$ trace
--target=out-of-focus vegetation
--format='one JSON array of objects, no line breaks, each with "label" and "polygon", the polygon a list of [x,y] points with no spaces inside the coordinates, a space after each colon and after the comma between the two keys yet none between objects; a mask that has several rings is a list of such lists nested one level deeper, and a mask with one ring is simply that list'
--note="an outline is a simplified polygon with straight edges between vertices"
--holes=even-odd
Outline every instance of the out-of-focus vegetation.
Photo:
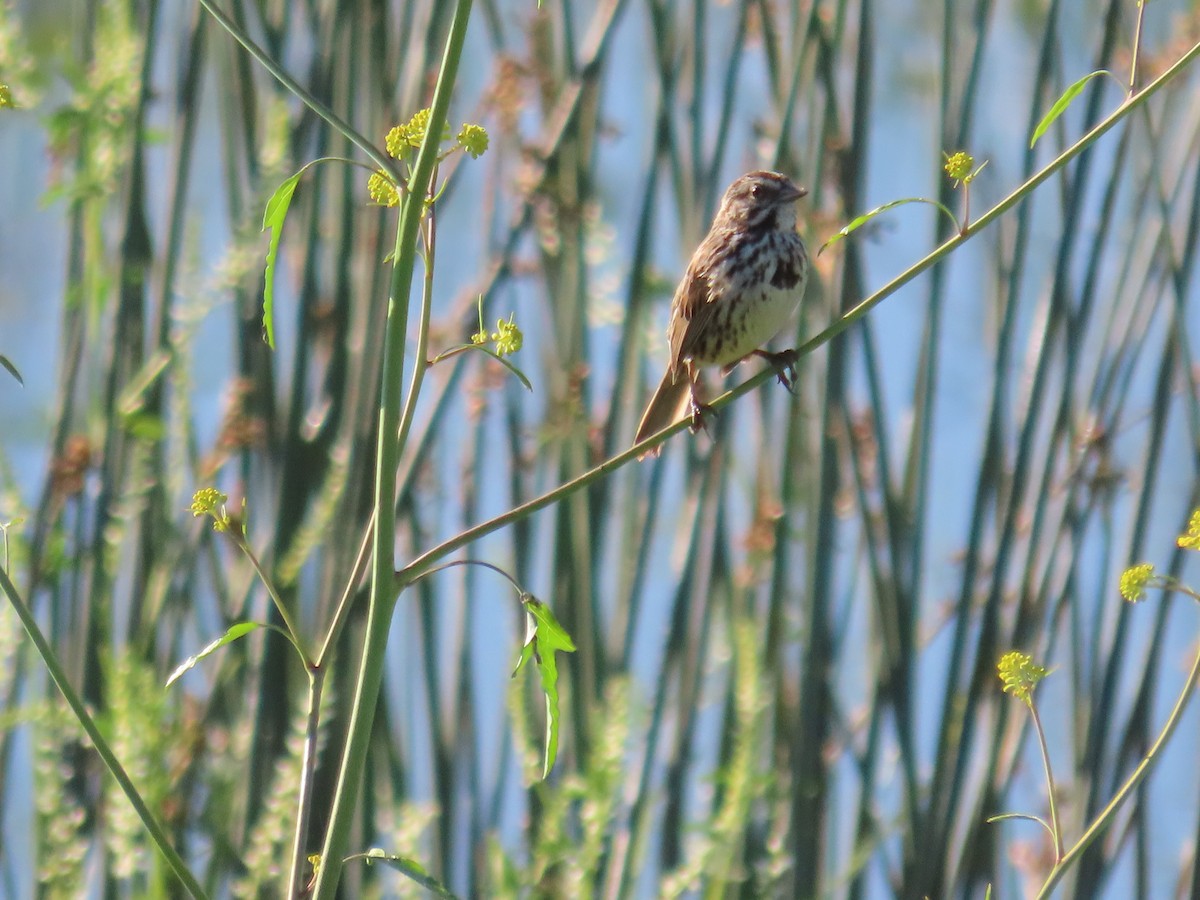
[{"label": "out-of-focus vegetation", "polygon": [[[1200,244],[1200,113],[1195,66],[1200,20],[1187,2],[881,4],[876,2],[261,2],[216,4],[296,84],[282,85],[197,3],[92,0],[0,6],[0,122],[35,119],[46,145],[45,198],[61,215],[63,255],[22,262],[61,271],[62,295],[37,301],[59,323],[53,360],[8,342],[0,307],[0,552],[7,600],[0,610],[0,895],[169,897],[180,889],[158,844],[174,846],[200,894],[270,898],[304,886],[336,820],[350,859],[339,872],[343,896],[619,897],[1020,896],[1052,879],[1079,898],[1200,894],[1200,796],[1192,728],[1180,729],[1094,841],[1070,851],[1147,756],[1186,680],[1200,619],[1190,598],[1132,607],[1119,599],[1120,573],[1147,557],[1165,588],[1188,582],[1184,549],[1163,553],[1200,501],[1196,251]],[[808,187],[803,230],[818,269],[789,345],[807,345],[794,395],[748,365],[707,434],[673,436],[658,461],[597,467],[624,452],[665,359],[665,306],[725,184],[752,167],[783,170]],[[53,367],[41,472],[11,465],[10,397]],[[271,350],[263,338],[267,201],[307,162],[345,156],[306,168],[275,231]],[[425,108],[450,122],[436,167],[415,136],[401,155],[386,136]],[[1006,682],[1041,665],[1054,676],[1005,698],[995,667],[1009,651]],[[868,297],[883,300],[832,341],[811,340]],[[938,260],[891,294],[892,278],[949,240]],[[1053,838],[1029,822],[988,819],[1014,810],[1049,821]],[[345,753],[353,715],[365,717],[360,752]],[[343,769],[358,795],[334,814]],[[367,673],[381,685],[378,702],[362,702]]]}]

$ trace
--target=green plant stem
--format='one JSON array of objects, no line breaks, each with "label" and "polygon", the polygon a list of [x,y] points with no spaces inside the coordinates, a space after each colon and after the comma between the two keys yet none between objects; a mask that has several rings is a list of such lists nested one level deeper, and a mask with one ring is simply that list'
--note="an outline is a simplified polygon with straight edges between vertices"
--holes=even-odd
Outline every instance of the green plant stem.
[{"label": "green plant stem", "polygon": [[1055,860],[1057,864],[1063,859],[1064,853],[1062,834],[1057,811],[1055,788],[1048,748],[1044,731],[1036,706],[1031,696],[1028,703],[1042,756],[1047,785],[1047,792],[1051,823],[1051,832],[1055,850]]},{"label": "green plant stem", "polygon": [[[885,298],[940,261],[1021,200],[1180,73],[1200,52],[1199,42],[1160,76],[1095,126],[1075,143],[972,224],[901,273],[815,336],[795,349],[798,356],[805,356],[846,330]],[[689,425],[681,421],[614,456],[568,482],[505,513],[472,527],[425,552],[395,573],[395,587],[399,590],[448,554],[498,529],[515,522],[584,488],[662,443]],[[776,376],[776,369],[769,367],[714,399],[709,405],[713,410],[719,410]]]},{"label": "green plant stem", "polygon": [[[586,487],[635,459],[647,449],[685,428],[689,423],[685,420],[665,429],[657,435],[616,455],[573,479],[511,510],[470,528],[423,553],[395,573],[395,583],[398,590],[410,584],[433,568],[436,563],[450,553],[490,533],[524,518]],[[723,406],[750,390],[771,375],[772,369],[723,394],[721,400]]]},{"label": "green plant stem", "polygon": [[[986,212],[975,222],[965,226],[961,233],[953,236],[925,257],[914,264],[855,306],[827,328],[797,348],[798,355],[803,356],[847,329],[882,300],[937,263],[1027,196],[1041,184],[1141,105],[1151,96],[1181,73],[1200,53],[1199,42],[1156,79],[1127,100],[1052,161],[1031,176],[1010,194]],[[643,443],[643,452],[661,442],[657,435]],[[769,373],[761,373],[749,382],[756,386],[770,377]],[[713,405],[733,393],[732,391],[714,401]]]},{"label": "green plant stem", "polygon": [[340,634],[349,614],[349,610],[360,582],[365,574],[373,542],[374,515],[371,516],[364,534],[349,578],[345,586],[341,597],[335,608],[335,614],[314,664],[317,669],[325,668],[328,664]]},{"label": "green plant stem", "polygon": [[86,733],[105,766],[116,780],[175,875],[194,898],[206,898],[204,891],[172,844],[164,828],[147,805],[100,731],[81,698],[70,683],[63,668],[49,643],[41,631],[31,610],[24,601],[4,570],[0,568],[0,584],[51,676]]},{"label": "green plant stem", "polygon": [[491,570],[507,579],[522,598],[526,598],[528,595],[514,577],[502,568],[490,562],[474,559],[463,559],[445,563],[425,570],[418,578],[434,574],[437,572],[456,567],[473,565],[483,567]]},{"label": "green plant stem", "polygon": [[389,628],[398,592],[395,582],[395,493],[397,468],[402,448],[398,440],[407,322],[418,231],[437,159],[439,139],[445,123],[473,0],[458,0],[430,109],[429,123],[402,206],[396,240],[385,339],[374,500],[375,525],[372,552],[372,577],[366,632],[348,737],[340,767],[335,798],[315,890],[315,900],[335,900],[368,750],[382,676]]},{"label": "green plant stem", "polygon": [[1159,735],[1130,777],[1070,850],[1065,853],[1054,867],[1037,895],[1038,900],[1049,898],[1054,888],[1069,868],[1111,822],[1119,808],[1149,773],[1159,754],[1182,719],[1183,714],[1200,678],[1200,653],[1198,653],[1177,701]]},{"label": "green plant stem", "polygon": [[238,526],[235,522],[233,529],[227,532],[234,542],[249,560],[267,591],[282,619],[290,637],[290,641],[297,650],[306,666],[311,666],[312,662],[302,641],[300,633],[289,612],[285,603],[248,543],[245,537],[237,531]]},{"label": "green plant stem", "polygon": [[1132,97],[1136,90],[1137,75],[1142,39],[1142,32],[1145,10],[1145,0],[1138,0],[1135,30],[1131,57],[1130,76],[1127,92],[1128,96]]},{"label": "green plant stem", "polygon": [[[431,312],[436,241],[436,224],[432,204],[424,221],[425,227],[422,234],[424,249],[422,297],[410,387],[401,415],[398,430],[398,445],[401,449],[406,446],[424,376],[430,364],[428,357],[428,340]],[[436,164],[430,182],[436,182],[437,170]],[[424,195],[419,200],[424,203]]]},{"label": "green plant stem", "polygon": [[302,764],[297,820],[293,842],[292,859],[286,898],[301,898],[305,883],[304,879],[307,868],[307,833],[311,817],[312,797],[319,734],[320,712],[326,669],[313,666],[308,669],[309,682],[308,709]]},{"label": "green plant stem", "polygon": [[382,152],[348,123],[310,94],[297,82],[265,51],[256,44],[241,28],[210,0],[200,0],[201,6],[274,77],[291,93],[302,101],[320,117],[357,147],[378,166],[390,175],[397,184],[403,181],[392,159]]}]

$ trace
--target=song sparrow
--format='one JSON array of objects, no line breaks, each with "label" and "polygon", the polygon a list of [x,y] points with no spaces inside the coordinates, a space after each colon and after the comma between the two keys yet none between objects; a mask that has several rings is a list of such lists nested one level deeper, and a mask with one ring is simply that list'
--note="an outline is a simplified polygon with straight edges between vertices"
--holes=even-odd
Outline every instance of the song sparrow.
[{"label": "song sparrow", "polygon": [[[782,174],[758,170],[739,177],[727,189],[708,233],[693,255],[672,302],[668,334],[670,357],[668,369],[641,419],[635,438],[635,444],[680,420],[689,409],[694,428],[698,427],[704,407],[695,394],[699,366],[723,366],[722,375],[749,356],[757,355],[785,368],[796,360],[792,351],[775,354],[760,349],[784,327],[803,296],[808,274],[808,260],[803,242],[796,230],[796,202],[807,193]],[[791,386],[784,369],[779,380]]]}]

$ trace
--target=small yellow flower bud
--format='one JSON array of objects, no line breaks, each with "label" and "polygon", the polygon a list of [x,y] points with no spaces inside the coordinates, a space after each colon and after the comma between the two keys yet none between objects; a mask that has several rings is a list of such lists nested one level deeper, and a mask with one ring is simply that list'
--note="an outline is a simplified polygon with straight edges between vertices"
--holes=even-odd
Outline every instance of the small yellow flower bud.
[{"label": "small yellow flower bud", "polygon": [[497,332],[492,334],[492,338],[496,346],[496,353],[501,357],[513,354],[519,351],[523,344],[523,334],[510,315],[509,321],[499,320],[497,324]]},{"label": "small yellow flower bud", "polygon": [[412,146],[409,142],[406,126],[402,125],[395,125],[387,134],[385,138],[385,147],[389,155],[399,160],[404,158],[410,151]]},{"label": "small yellow flower bud", "polygon": [[969,179],[974,161],[973,157],[964,151],[959,151],[946,157],[945,170],[947,175],[956,182],[965,182]]},{"label": "small yellow flower bud", "polygon": [[228,500],[227,495],[212,487],[198,489],[194,494],[190,510],[195,517],[212,514]]},{"label": "small yellow flower bud", "polygon": [[1154,566],[1149,563],[1142,563],[1130,567],[1122,573],[1119,583],[1119,592],[1126,601],[1135,602],[1141,599],[1149,583],[1154,575]]},{"label": "small yellow flower bud", "polygon": [[1185,549],[1200,550],[1200,508],[1192,512],[1189,522],[1187,532],[1177,538],[1177,545],[1181,548]]},{"label": "small yellow flower bud", "polygon": [[399,193],[390,178],[382,172],[376,172],[369,177],[367,188],[371,201],[377,205],[387,207],[394,207],[398,205],[400,200]]},{"label": "small yellow flower bud", "polygon": [[464,123],[461,128],[456,140],[458,145],[473,158],[479,158],[489,147],[489,136],[485,128],[476,124]]},{"label": "small yellow flower bud", "polygon": [[998,664],[998,672],[1003,684],[1003,691],[1011,694],[1026,703],[1030,702],[1033,689],[1048,674],[1048,670],[1032,661],[1029,655],[1016,651],[1012,651],[1003,655]]}]

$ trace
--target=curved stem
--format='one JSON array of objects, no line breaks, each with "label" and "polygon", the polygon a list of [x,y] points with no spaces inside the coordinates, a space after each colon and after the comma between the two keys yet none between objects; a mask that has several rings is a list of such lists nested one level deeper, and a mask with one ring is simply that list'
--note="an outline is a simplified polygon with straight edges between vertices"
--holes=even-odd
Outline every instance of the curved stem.
[{"label": "curved stem", "polygon": [[1061,828],[1058,816],[1054,784],[1048,748],[1043,727],[1036,706],[1031,697],[1028,704],[1032,717],[1042,756],[1047,785],[1047,791],[1051,823],[1051,833],[1054,844],[1056,865],[1062,860],[1064,853]]},{"label": "curved stem", "polygon": [[482,567],[492,570],[507,579],[520,596],[526,597],[527,593],[515,579],[506,571],[493,563],[476,559],[464,559],[449,562],[427,569],[413,579],[414,581],[440,571],[455,567],[473,565]]}]

